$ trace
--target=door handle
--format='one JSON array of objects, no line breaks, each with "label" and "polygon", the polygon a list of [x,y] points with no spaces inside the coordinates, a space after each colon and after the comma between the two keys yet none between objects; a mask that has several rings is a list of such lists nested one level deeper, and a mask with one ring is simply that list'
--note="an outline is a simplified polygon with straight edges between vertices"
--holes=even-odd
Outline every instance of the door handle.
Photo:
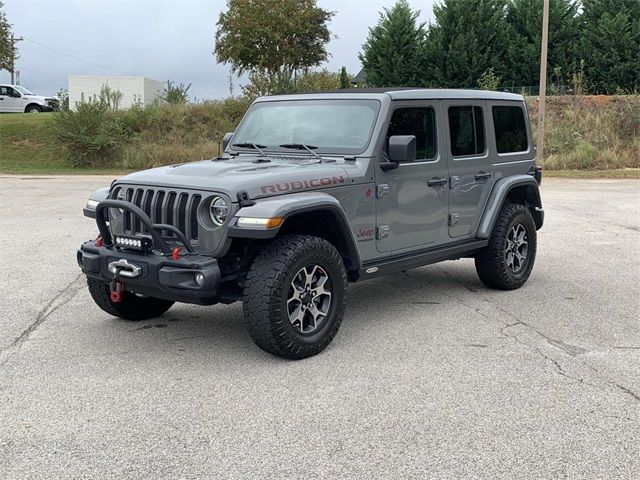
[{"label": "door handle", "polygon": [[486,173],[481,171],[475,175],[475,180],[482,180],[486,179],[491,178],[492,174],[490,173]]},{"label": "door handle", "polygon": [[427,181],[427,185],[431,187],[437,186],[441,186],[447,183],[447,179],[443,179],[436,177],[433,178]]}]

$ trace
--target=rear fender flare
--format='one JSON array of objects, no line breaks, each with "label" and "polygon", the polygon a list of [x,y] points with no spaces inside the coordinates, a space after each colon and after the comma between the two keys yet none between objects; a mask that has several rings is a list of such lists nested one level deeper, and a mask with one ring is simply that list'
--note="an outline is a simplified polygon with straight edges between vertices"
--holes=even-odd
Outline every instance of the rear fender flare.
[{"label": "rear fender flare", "polygon": [[531,203],[534,208],[534,217],[536,221],[536,226],[538,229],[542,227],[544,217],[538,183],[533,176],[524,174],[506,177],[497,181],[493,188],[479,224],[476,237],[482,239],[486,239],[490,237],[501,209],[510,192],[519,187],[532,187],[528,191],[533,193],[527,196],[527,200]]}]

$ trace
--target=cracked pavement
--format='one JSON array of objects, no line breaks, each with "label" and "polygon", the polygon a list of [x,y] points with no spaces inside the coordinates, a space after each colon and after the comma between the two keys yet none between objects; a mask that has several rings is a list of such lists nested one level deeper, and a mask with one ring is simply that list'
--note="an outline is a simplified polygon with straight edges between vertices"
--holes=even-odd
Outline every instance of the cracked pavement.
[{"label": "cracked pavement", "polygon": [[538,257],[530,281],[518,292],[489,291],[478,281],[471,259],[447,262],[350,286],[344,324],[331,346],[322,355],[295,363],[272,357],[256,348],[244,330],[240,305],[205,307],[178,305],[156,320],[134,323],[113,319],[93,305],[74,260],[78,243],[95,235],[95,225],[82,216],[81,207],[91,191],[110,182],[110,177],[34,177],[0,176],[0,279],[0,479],[107,478],[384,478],[635,478],[640,470],[640,192],[640,181],[544,179],[542,191],[547,223],[539,233]]}]

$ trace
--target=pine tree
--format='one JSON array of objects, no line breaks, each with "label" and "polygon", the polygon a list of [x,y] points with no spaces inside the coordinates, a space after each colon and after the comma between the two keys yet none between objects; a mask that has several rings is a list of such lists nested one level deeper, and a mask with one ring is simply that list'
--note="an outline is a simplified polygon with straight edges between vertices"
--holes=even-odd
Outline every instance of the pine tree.
[{"label": "pine tree", "polygon": [[423,57],[425,33],[424,24],[417,21],[420,12],[412,10],[407,0],[399,0],[392,8],[383,10],[380,15],[380,19],[377,25],[369,29],[369,34],[359,56],[366,75],[367,84],[373,87],[404,86],[420,86],[425,84],[424,69],[422,62]]},{"label": "pine tree", "polygon": [[[510,0],[507,6],[508,42],[506,56],[505,82],[509,85],[516,86],[539,85],[540,55],[543,9],[543,0]],[[550,0],[549,34],[548,45],[548,72],[556,76],[555,81],[559,83],[566,83],[576,65],[576,47],[579,37],[578,21],[577,14],[578,6],[574,0]]]},{"label": "pine tree", "polygon": [[640,90],[640,0],[583,0],[583,13],[581,17],[583,32],[580,48],[580,56],[585,61],[584,68],[587,81],[593,92],[611,94],[621,91],[631,92]]},{"label": "pine tree", "polygon": [[350,86],[349,77],[347,73],[346,67],[342,66],[340,73],[340,88],[343,89],[348,89]]},{"label": "pine tree", "polygon": [[505,69],[503,61],[506,50],[506,23],[505,16],[506,0],[445,0],[434,6],[435,23],[430,26],[427,37],[425,64],[431,68],[431,84],[438,87],[463,88],[474,88],[484,73],[492,69],[495,75],[504,78]]}]

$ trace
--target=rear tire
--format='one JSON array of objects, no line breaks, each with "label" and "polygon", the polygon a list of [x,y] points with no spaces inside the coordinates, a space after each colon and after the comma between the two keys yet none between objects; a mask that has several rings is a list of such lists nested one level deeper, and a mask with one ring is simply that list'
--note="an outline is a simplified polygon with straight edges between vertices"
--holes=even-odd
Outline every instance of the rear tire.
[{"label": "rear tire", "polygon": [[487,246],[475,255],[475,264],[477,273],[481,281],[490,288],[505,290],[512,290],[520,288],[526,282],[529,277],[535,261],[537,245],[537,237],[535,223],[530,210],[525,205],[508,203],[503,206],[495,225]]},{"label": "rear tire", "polygon": [[244,294],[244,316],[248,332],[256,344],[263,350],[274,355],[289,359],[303,359],[320,353],[331,343],[341,324],[345,309],[347,281],[347,275],[341,256],[332,244],[323,239],[308,235],[286,235],[269,244],[258,254],[248,272]]},{"label": "rear tire", "polygon": [[93,299],[97,306],[110,315],[123,319],[133,321],[145,320],[158,317],[165,313],[175,303],[172,301],[150,297],[140,297],[130,292],[125,292],[121,301],[117,303],[112,302],[110,296],[110,289],[109,285],[99,280],[88,278],[87,280],[89,291]]}]

